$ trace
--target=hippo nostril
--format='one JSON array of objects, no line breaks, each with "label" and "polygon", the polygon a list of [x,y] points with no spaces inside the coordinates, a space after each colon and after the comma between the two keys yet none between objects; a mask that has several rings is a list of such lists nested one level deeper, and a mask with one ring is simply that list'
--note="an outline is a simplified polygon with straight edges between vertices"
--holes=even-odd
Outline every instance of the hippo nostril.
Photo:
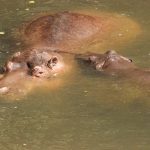
[{"label": "hippo nostril", "polygon": [[43,69],[39,66],[35,66],[32,70],[34,72],[43,72],[41,70]]},{"label": "hippo nostril", "polygon": [[34,68],[33,67],[32,72],[36,72],[37,70],[38,69]]},{"label": "hippo nostril", "polygon": [[43,74],[43,72],[39,72],[39,74]]}]

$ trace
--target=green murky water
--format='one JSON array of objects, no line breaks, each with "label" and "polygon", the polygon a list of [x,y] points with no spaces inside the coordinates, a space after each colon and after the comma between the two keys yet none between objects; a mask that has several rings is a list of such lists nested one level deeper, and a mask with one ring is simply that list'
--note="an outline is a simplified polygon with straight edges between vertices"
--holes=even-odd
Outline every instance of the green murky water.
[{"label": "green murky water", "polygon": [[[78,68],[74,76],[70,77],[71,82],[56,90],[50,91],[39,89],[35,90],[21,100],[11,102],[9,99],[5,100],[1,98],[0,103],[0,150],[150,150],[150,98],[149,87],[142,87],[139,85],[128,82],[129,81],[111,77],[99,76],[94,72],[89,69],[82,68]],[[125,55],[130,57],[135,60],[136,64],[142,67],[149,67],[150,63],[150,50],[149,52],[150,46],[149,42],[150,38],[150,8],[149,10],[150,0],[65,0],[38,0],[33,4],[29,4],[29,1],[25,0],[0,0],[0,32],[5,32],[5,35],[0,35],[0,63],[3,64],[6,59],[15,51],[19,48],[19,43],[13,40],[13,37],[9,34],[25,20],[41,12],[69,10],[95,10],[99,11],[104,10],[110,12],[114,12],[127,15],[135,20],[141,25],[143,33],[132,43],[122,46],[119,50]]]}]

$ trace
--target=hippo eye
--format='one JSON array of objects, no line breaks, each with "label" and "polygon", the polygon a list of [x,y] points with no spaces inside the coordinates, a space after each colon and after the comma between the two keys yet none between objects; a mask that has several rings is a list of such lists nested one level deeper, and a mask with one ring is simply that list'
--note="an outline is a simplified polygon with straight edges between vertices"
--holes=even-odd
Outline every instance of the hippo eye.
[{"label": "hippo eye", "polygon": [[27,65],[29,69],[32,69],[34,66],[34,64],[30,62],[27,62]]},{"label": "hippo eye", "polygon": [[133,60],[131,59],[128,60],[131,62],[133,62]]},{"label": "hippo eye", "polygon": [[51,70],[52,68],[53,67],[57,64],[58,61],[58,58],[57,57],[53,57],[48,61],[47,65]]}]

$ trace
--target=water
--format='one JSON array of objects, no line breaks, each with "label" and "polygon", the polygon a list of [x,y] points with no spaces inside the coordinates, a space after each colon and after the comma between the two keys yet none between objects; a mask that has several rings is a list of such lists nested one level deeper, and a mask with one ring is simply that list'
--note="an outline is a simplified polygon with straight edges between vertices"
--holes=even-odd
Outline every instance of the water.
[{"label": "water", "polygon": [[[149,87],[142,87],[139,85],[131,83],[126,79],[120,79],[113,77],[100,76],[90,69],[79,67],[76,71],[74,76],[70,77],[69,82],[62,87],[55,90],[50,91],[43,88],[39,88],[31,92],[25,97],[20,100],[16,101],[1,98],[0,105],[0,149],[3,150],[84,150],[150,150],[150,116]],[[149,45],[150,35],[150,20],[149,16],[150,12],[149,6],[150,2],[149,0],[128,0],[124,1],[116,0],[75,0],[39,0],[35,1],[35,4],[29,4],[29,2],[24,0],[0,0],[0,32],[5,32],[5,35],[0,35],[0,48],[1,52],[0,57],[0,63],[3,64],[6,59],[19,47],[19,43],[13,39],[10,33],[24,21],[41,12],[67,10],[79,10],[83,9],[92,10],[114,12],[121,14],[125,14],[137,21],[141,25],[143,33],[133,42],[120,47],[119,49],[124,55],[129,56],[141,67],[149,67],[150,63],[149,55],[150,43]]]}]

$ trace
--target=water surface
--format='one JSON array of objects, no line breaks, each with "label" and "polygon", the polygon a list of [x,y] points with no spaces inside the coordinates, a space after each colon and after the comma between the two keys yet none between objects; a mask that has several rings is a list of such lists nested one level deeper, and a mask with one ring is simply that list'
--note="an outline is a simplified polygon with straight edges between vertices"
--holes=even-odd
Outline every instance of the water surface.
[{"label": "water surface", "polygon": [[[113,77],[100,76],[94,71],[90,69],[79,67],[74,75],[69,78],[71,82],[56,90],[49,91],[42,88],[37,89],[18,101],[12,101],[7,98],[0,100],[0,149],[5,150],[90,150],[150,150],[150,98],[149,87],[142,87],[136,83],[132,83],[127,79],[120,79]],[[150,4],[149,0],[85,0],[38,0],[33,4],[29,4],[29,1],[23,0],[0,0],[0,32],[5,32],[5,34],[0,36],[0,63],[3,64],[6,59],[14,52],[21,47],[18,41],[14,40],[10,33],[12,33],[21,23],[38,14],[39,13],[63,11],[64,10],[89,10],[104,11],[122,14],[130,17],[136,21],[141,25],[143,33],[131,43],[124,45],[117,50],[123,54],[131,58],[141,67],[150,67],[150,46],[149,42],[150,38],[150,10],[149,8]]]}]

